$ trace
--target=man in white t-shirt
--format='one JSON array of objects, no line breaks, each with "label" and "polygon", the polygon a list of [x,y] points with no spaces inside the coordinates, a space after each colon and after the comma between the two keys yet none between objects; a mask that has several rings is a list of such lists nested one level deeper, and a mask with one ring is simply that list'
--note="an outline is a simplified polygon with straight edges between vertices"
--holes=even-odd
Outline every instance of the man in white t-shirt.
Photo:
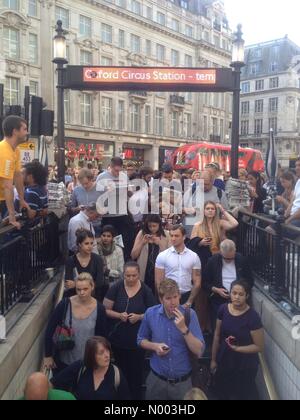
[{"label": "man in white t-shirt", "polygon": [[174,225],[170,232],[171,242],[173,246],[160,254],[159,255],[156,261],[155,278],[156,288],[158,289],[161,282],[165,279],[175,280],[179,287],[181,295],[181,304],[191,307],[193,304],[201,288],[201,263],[197,254],[185,247],[185,230],[183,226],[179,225]]}]

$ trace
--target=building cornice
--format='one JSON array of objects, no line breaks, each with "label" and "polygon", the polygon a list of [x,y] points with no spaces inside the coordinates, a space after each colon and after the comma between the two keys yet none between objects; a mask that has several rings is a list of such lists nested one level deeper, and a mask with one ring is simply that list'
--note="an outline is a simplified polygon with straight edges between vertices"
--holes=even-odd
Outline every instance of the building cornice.
[{"label": "building cornice", "polygon": [[14,11],[10,9],[6,9],[0,12],[0,23],[4,25],[14,29],[26,31],[31,25],[31,20],[20,12]]},{"label": "building cornice", "polygon": [[281,88],[277,88],[259,91],[252,92],[248,93],[241,93],[241,99],[243,99],[249,97],[259,96],[261,97],[264,95],[268,95],[272,93],[276,94],[280,94],[280,93],[284,94],[291,93],[296,93],[300,95],[300,89],[295,87],[283,87]]}]

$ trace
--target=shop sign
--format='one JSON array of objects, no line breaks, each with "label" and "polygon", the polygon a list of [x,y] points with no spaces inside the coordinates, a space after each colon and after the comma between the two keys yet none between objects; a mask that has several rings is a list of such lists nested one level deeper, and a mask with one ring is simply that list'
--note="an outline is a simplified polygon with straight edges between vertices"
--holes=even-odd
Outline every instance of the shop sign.
[{"label": "shop sign", "polygon": [[104,153],[104,145],[99,143],[78,143],[74,141],[67,141],[66,146],[66,154],[68,159],[73,160],[77,159],[82,160],[102,160]]}]

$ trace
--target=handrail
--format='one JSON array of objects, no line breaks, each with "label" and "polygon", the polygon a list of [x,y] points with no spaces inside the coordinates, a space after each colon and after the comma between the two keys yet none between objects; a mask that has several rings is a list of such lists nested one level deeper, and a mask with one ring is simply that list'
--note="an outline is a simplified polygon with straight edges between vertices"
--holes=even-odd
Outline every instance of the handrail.
[{"label": "handrail", "polygon": [[269,396],[271,401],[278,401],[280,400],[275,388],[274,382],[273,382],[269,368],[266,361],[265,357],[261,352],[259,355],[260,364],[265,385]]}]

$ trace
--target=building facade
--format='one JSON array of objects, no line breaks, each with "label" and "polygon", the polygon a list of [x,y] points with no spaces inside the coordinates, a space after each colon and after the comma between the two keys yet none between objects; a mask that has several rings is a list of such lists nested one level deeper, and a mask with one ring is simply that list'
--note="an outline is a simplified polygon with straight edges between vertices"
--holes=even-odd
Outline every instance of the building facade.
[{"label": "building facade", "polygon": [[286,37],[285,38],[252,46],[246,47],[246,65],[242,72],[241,117],[241,137],[240,141],[242,146],[253,147],[260,150],[266,154],[270,130],[273,129],[277,139],[279,160],[283,167],[287,168],[296,156],[300,155],[300,48]]},{"label": "building facade", "polygon": [[[232,35],[227,22],[223,2],[207,0],[172,1],[142,0],[60,0],[1,0],[0,17],[0,30],[3,35],[0,41],[1,65],[0,80],[5,86],[5,105],[22,104],[25,86],[30,86],[31,93],[42,97],[50,109],[56,109],[56,81],[55,66],[52,62],[53,56],[53,39],[57,19],[62,20],[68,42],[68,64],[79,65],[218,67],[230,67]],[[183,93],[111,92],[89,92],[65,91],[66,157],[71,164],[92,160],[105,167],[111,156],[117,155],[140,164],[150,164],[157,168],[174,149],[183,144],[203,140],[228,141],[230,136],[232,100],[230,93]]]}]

